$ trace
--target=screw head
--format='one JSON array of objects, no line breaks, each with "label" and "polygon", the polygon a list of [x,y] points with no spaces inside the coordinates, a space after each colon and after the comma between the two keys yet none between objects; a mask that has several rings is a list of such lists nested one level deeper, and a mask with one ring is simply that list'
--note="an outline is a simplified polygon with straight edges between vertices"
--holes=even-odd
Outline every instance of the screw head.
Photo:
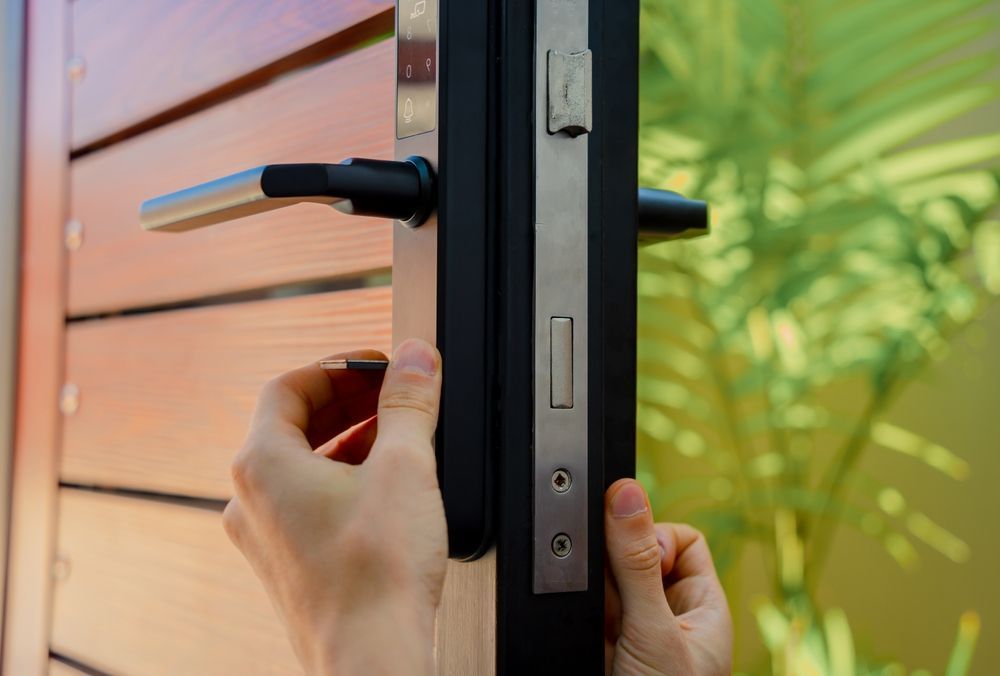
[{"label": "screw head", "polygon": [[559,533],[553,539],[551,545],[552,551],[555,556],[559,558],[566,558],[570,553],[572,549],[572,543],[570,537],[564,533]]},{"label": "screw head", "polygon": [[83,226],[82,222],[76,219],[71,219],[64,225],[64,240],[67,250],[71,251],[75,251],[79,249],[83,242]]},{"label": "screw head", "polygon": [[551,488],[557,493],[564,493],[568,491],[572,484],[572,477],[568,470],[560,468],[554,472],[551,478]]},{"label": "screw head", "polygon": [[72,415],[78,410],[80,401],[80,392],[79,387],[72,383],[68,383],[63,386],[60,394],[59,405],[61,412],[65,415]]}]

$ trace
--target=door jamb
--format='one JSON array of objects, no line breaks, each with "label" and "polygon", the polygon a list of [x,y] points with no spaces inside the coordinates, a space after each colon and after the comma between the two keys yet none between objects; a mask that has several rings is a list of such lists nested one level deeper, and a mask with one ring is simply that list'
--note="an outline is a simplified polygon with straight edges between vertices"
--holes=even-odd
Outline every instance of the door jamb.
[{"label": "door jamb", "polygon": [[23,150],[21,259],[18,372],[14,434],[6,587],[3,635],[2,672],[13,674],[45,674],[48,667],[52,587],[51,567],[55,546],[59,451],[62,421],[58,403],[64,375],[66,270],[63,234],[68,208],[69,144],[69,96],[67,74],[69,4],[64,0],[26,0]]}]

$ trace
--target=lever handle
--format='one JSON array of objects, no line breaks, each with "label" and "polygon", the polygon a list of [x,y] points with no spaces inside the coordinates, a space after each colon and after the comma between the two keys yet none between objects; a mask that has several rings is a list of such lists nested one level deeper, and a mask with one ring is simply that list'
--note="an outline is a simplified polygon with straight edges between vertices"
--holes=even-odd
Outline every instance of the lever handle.
[{"label": "lever handle", "polygon": [[708,234],[709,228],[708,206],[706,202],[686,198],[675,192],[648,188],[638,188],[638,223],[639,239],[641,244],[672,239],[690,238]]},{"label": "lever handle", "polygon": [[265,165],[145,201],[140,207],[140,223],[145,230],[180,232],[215,224],[303,202],[311,202],[330,205],[345,213],[398,219],[412,228],[422,224],[434,208],[434,175],[430,164],[422,157],[410,157],[405,162],[350,158],[338,164],[287,164]]}]

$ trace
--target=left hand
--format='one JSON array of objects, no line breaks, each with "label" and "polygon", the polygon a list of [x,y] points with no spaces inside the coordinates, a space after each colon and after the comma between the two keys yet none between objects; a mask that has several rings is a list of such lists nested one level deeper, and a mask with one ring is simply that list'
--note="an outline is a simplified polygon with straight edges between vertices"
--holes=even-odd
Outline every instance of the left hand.
[{"label": "left hand", "polygon": [[[284,374],[263,387],[246,442],[232,465],[235,494],[223,513],[224,529],[253,566],[283,621],[300,660],[308,673],[432,673],[434,611],[440,600],[447,562],[447,533],[432,441],[437,422],[442,363],[436,350],[424,341],[408,340],[398,348],[385,374],[373,371],[323,371],[316,363]],[[385,358],[373,350],[336,355],[364,360]]]},{"label": "left hand", "polygon": [[633,479],[623,479],[614,483],[605,493],[605,536],[609,567],[606,573],[605,646],[605,673],[617,676],[656,674],[667,676],[729,676],[732,666],[733,632],[730,611],[707,544],[702,534],[687,524],[654,523],[648,497],[640,484]]}]

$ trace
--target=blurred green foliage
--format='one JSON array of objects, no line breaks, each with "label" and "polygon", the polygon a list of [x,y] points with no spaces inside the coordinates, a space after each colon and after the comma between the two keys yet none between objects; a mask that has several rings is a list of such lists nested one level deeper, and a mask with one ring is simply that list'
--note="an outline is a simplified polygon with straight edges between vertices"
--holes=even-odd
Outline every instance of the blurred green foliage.
[{"label": "blurred green foliage", "polygon": [[[914,541],[921,541],[958,564],[969,558],[968,546],[884,478],[862,473],[858,458],[869,452],[903,453],[936,469],[948,480],[963,480],[971,469],[956,453],[879,418],[893,398],[928,362],[947,354],[950,337],[970,323],[1000,289],[1000,223],[994,218],[1000,192],[1000,133],[970,136],[950,122],[1000,100],[996,13],[985,0],[642,0],[640,178],[643,185],[673,189],[711,202],[714,234],[704,239],[655,245],[641,251],[639,282],[639,477],[650,490],[659,518],[691,520],[706,532],[725,580],[739,589],[739,556],[750,542],[763,548],[772,588],[755,606],[759,637],[770,653],[769,664],[737,667],[774,674],[906,673],[856,653],[848,619],[839,608],[819,609],[814,593],[836,528],[850,526],[881,542],[887,554],[905,568],[917,557]],[[942,673],[966,673],[980,625],[977,614],[963,615],[952,656],[941,656]],[[857,393],[849,410],[830,410],[825,393],[847,386]],[[700,468],[678,476],[677,465]]]}]

